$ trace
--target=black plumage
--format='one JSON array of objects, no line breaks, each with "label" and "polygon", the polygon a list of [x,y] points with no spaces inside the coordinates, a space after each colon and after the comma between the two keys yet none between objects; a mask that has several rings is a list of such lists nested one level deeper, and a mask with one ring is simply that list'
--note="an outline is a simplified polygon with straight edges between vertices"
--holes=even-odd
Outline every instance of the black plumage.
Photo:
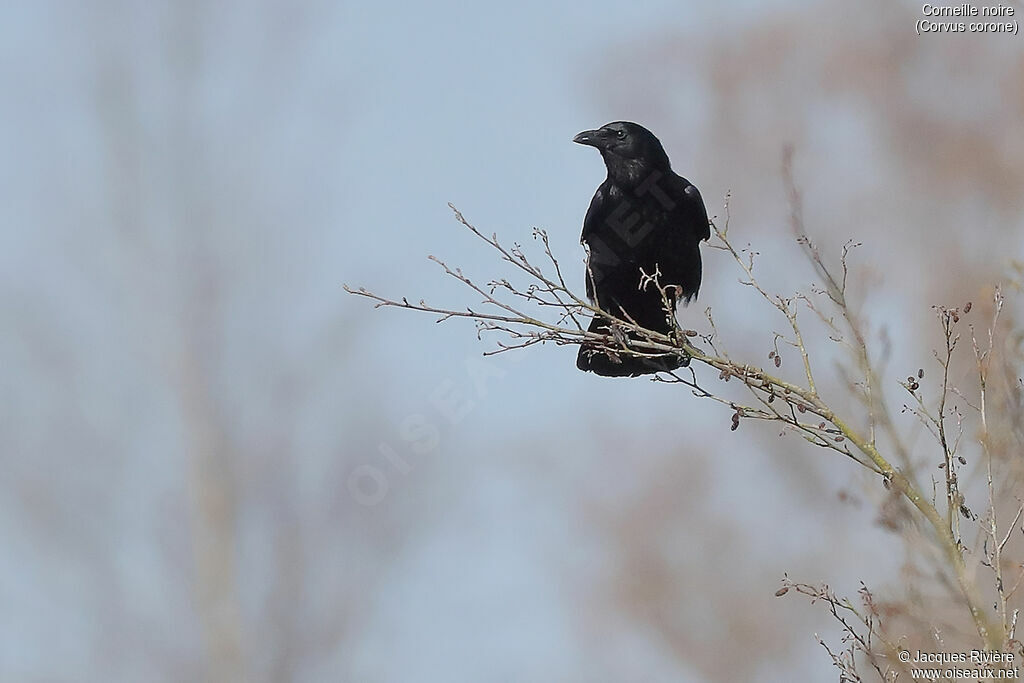
[{"label": "black plumage", "polygon": [[[689,181],[673,172],[662,144],[649,130],[633,122],[613,122],[595,130],[582,132],[572,141],[599,149],[607,169],[607,177],[595,193],[585,218],[581,240],[589,249],[586,292],[597,307],[621,319],[631,319],[644,328],[667,334],[672,331],[677,298],[687,303],[697,295],[701,281],[700,241],[711,237],[707,214],[700,192]],[[646,357],[618,354],[614,357],[583,344],[576,361],[579,369],[605,376],[633,376],[677,369],[685,360],[675,353]],[[666,311],[661,294],[652,283],[642,286],[642,272],[653,276],[657,271],[659,283],[675,294],[669,298],[671,312]],[[609,334],[608,321],[595,317],[588,330]],[[626,338],[636,340],[641,337],[631,332]]]}]

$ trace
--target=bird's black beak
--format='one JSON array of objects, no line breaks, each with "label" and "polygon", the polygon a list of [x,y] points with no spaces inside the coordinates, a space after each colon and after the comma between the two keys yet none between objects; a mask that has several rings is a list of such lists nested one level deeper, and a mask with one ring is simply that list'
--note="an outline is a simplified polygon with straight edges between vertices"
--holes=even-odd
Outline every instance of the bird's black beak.
[{"label": "bird's black beak", "polygon": [[601,148],[604,135],[601,130],[588,130],[580,133],[575,136],[572,141],[579,144]]}]

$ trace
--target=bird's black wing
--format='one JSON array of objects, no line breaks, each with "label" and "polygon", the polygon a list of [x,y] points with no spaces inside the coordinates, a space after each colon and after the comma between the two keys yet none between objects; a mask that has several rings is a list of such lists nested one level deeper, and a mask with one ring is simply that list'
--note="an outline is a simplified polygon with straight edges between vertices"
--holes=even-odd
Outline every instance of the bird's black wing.
[{"label": "bird's black wing", "polygon": [[[593,247],[587,238],[593,236],[603,230],[610,210],[608,195],[607,180],[595,192],[585,217],[580,241],[591,248],[591,258]],[[588,256],[588,262],[586,278],[586,292],[589,299],[595,300],[593,276],[591,275]]]},{"label": "bird's black wing", "polygon": [[594,195],[588,209],[584,220],[581,238],[581,243],[586,243],[589,235],[600,229],[606,218],[609,207],[607,199],[608,195],[607,180],[599,186]]},{"label": "bird's black wing", "polygon": [[705,205],[697,188],[684,178],[673,175],[667,187],[668,194],[675,204],[669,213],[664,240],[657,258],[663,284],[679,285],[679,294],[688,301],[697,295],[701,283],[702,269],[698,243],[711,237]]},{"label": "bird's black wing", "polygon": [[706,208],[699,190],[687,180],[680,176],[675,176],[673,196],[678,197],[681,205],[677,208],[680,223],[692,230],[695,237],[700,240],[706,240],[710,238],[710,228]]}]

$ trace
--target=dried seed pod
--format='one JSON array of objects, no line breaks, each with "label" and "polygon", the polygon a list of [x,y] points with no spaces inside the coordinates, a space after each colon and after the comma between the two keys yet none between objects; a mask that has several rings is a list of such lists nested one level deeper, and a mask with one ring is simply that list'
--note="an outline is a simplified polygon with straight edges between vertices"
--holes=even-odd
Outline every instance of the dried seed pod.
[{"label": "dried seed pod", "polygon": [[789,587],[783,587],[776,591],[774,595],[777,597],[779,597],[783,596],[789,591]]},{"label": "dried seed pod", "polygon": [[967,461],[965,457],[961,455],[962,456],[958,456],[958,460],[962,465],[966,465]]},{"label": "dried seed pod", "polygon": [[840,442],[844,441],[844,437],[841,435],[834,437],[834,441],[836,442]]},{"label": "dried seed pod", "polygon": [[946,463],[944,462],[938,464],[938,469],[945,469],[946,465]]},{"label": "dried seed pod", "polygon": [[770,404],[774,401],[775,397],[774,393],[770,393],[772,394],[769,394],[766,400],[766,402]]},{"label": "dried seed pod", "polygon": [[781,366],[781,356],[777,355],[774,358],[774,364],[777,368]]},{"label": "dried seed pod", "polygon": [[806,407],[802,404],[797,404],[797,410],[802,414],[806,412]]},{"label": "dried seed pod", "polygon": [[695,337],[699,334],[696,330],[688,329],[684,331],[685,336],[690,337]]},{"label": "dried seed pod", "polygon": [[823,421],[818,424],[818,428],[820,429],[824,429],[826,425],[827,424]]},{"label": "dried seed pod", "polygon": [[922,379],[924,376],[924,369],[922,368],[918,370],[918,374],[917,375],[919,379]]},{"label": "dried seed pod", "polygon": [[972,307],[972,302],[968,301],[963,307],[963,311],[965,314],[970,312],[970,311]]},{"label": "dried seed pod", "polygon": [[768,359],[770,360],[774,358],[776,354],[777,353],[773,350],[768,353]]}]

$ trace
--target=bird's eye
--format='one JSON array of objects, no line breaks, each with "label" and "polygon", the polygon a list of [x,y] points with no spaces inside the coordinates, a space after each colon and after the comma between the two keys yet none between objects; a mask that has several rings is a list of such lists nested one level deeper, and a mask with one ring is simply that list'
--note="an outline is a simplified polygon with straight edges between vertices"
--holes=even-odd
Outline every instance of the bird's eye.
[{"label": "bird's eye", "polygon": [[620,129],[616,131],[616,137],[621,140],[625,138],[626,137],[626,133],[624,130]]}]

